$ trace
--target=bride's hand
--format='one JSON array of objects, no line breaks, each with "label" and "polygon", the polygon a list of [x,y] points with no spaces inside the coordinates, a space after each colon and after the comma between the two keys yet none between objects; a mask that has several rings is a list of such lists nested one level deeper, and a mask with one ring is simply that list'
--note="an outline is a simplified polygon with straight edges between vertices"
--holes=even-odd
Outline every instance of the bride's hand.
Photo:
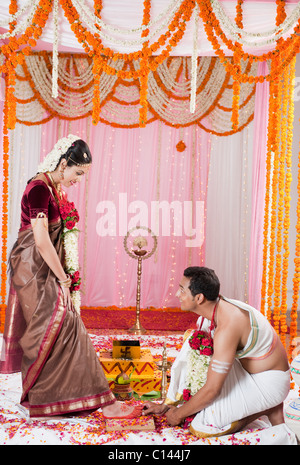
[{"label": "bride's hand", "polygon": [[63,287],[61,286],[62,291],[63,295],[64,305],[69,309],[73,311],[73,307],[71,298],[70,289],[71,288]]}]

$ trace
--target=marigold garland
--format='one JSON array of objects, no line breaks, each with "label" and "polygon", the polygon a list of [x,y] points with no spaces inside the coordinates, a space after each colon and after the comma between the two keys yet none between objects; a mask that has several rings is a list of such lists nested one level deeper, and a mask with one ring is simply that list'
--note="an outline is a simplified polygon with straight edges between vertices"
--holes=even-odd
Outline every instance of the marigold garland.
[{"label": "marigold garland", "polygon": [[[41,112],[41,119],[37,118],[31,121],[28,115],[28,104],[25,118],[18,117],[17,122],[29,125],[41,124],[54,117],[70,120],[78,118],[84,118],[92,113],[93,118],[98,118],[101,122],[118,127],[138,127],[139,124],[131,125],[127,119],[121,124],[116,123],[111,119],[102,118],[99,111],[111,101],[116,102],[124,107],[128,106],[139,105],[139,100],[133,101],[119,100],[120,93],[117,88],[120,84],[121,88],[136,87],[138,94],[140,87],[139,81],[112,77],[113,85],[104,96],[102,91],[102,100],[98,99],[96,104],[100,107],[95,111],[95,91],[93,94],[93,72],[90,77],[86,73],[86,68],[82,68],[86,80],[78,87],[77,85],[81,60],[85,59],[89,64],[91,70],[93,66],[92,59],[85,54],[78,54],[75,58],[69,53],[59,53],[59,61],[65,64],[66,69],[62,68],[58,75],[58,83],[60,91],[58,100],[51,100],[51,93],[51,52],[42,51],[33,53],[31,57],[26,57],[22,65],[22,69],[18,68],[16,77],[21,84],[26,81],[31,90],[29,99],[20,99],[20,91],[18,91],[17,104],[25,104],[37,101],[44,111]],[[229,96],[227,105],[221,104],[232,87],[229,74],[223,74],[224,78],[217,85],[214,77],[220,64],[218,58],[212,57],[208,59],[209,65],[204,64],[207,59],[203,57],[199,62],[200,67],[207,70],[198,76],[196,95],[207,94],[210,103],[202,113],[198,104],[196,117],[188,118],[188,123],[178,122],[174,118],[169,121],[167,117],[156,111],[153,100],[148,101],[149,114],[147,124],[155,119],[160,119],[166,124],[175,127],[184,127],[197,122],[200,126],[202,119],[211,114],[218,108],[224,112],[232,112]],[[163,77],[168,67],[171,71],[174,66],[173,62],[179,59],[175,57],[169,57],[166,61],[167,65],[160,65],[154,72],[150,71],[149,75],[153,86],[155,79],[155,86],[159,87],[164,95],[165,102],[168,106],[172,100],[185,102],[189,101],[188,85],[185,94],[179,94],[173,91],[173,85],[176,86],[184,72],[183,65],[188,68],[189,58],[180,59],[181,64],[176,73],[169,71],[174,81],[167,86],[168,81]],[[250,110],[248,119],[235,130],[227,131],[216,131],[201,125],[205,131],[213,132],[219,135],[228,135],[241,130],[253,119],[253,109],[250,103],[254,101],[255,91],[255,84],[242,90],[243,101],[239,102],[239,112],[243,109]],[[80,107],[80,114],[73,116],[64,110],[65,100],[73,100],[78,97],[84,104],[78,103]],[[48,88],[43,91],[38,86],[39,80],[35,70],[31,70],[32,66],[37,67],[42,59],[41,67],[47,75],[42,75],[41,82],[48,82]],[[71,76],[67,77],[69,67],[76,70],[76,83],[72,84]],[[217,92],[208,94],[206,89],[213,83]],[[248,62],[244,72],[248,73],[252,71],[252,65]],[[116,61],[116,68],[128,66],[121,61]],[[85,98],[89,92],[94,105],[88,106],[89,98]],[[24,114],[19,105],[18,115]],[[134,63],[129,66],[140,66]],[[100,75],[99,80],[103,78],[104,75]],[[229,129],[230,120],[227,124]],[[59,77],[64,75],[64,79]],[[105,82],[109,82],[106,77]],[[66,105],[66,110],[70,107]],[[249,103],[250,107],[246,108]]]},{"label": "marigold garland", "polygon": [[[286,346],[287,325],[286,321],[287,303],[287,285],[289,248],[288,239],[290,223],[289,217],[290,207],[291,166],[292,152],[292,133],[294,112],[293,91],[295,72],[295,56],[284,67],[279,54],[272,58],[270,75],[275,77],[270,83],[269,114],[267,153],[267,160],[264,230],[263,264],[262,293],[261,308],[272,323],[276,331],[280,336],[282,343]],[[289,354],[292,350],[292,343],[296,333],[297,321],[296,312],[292,310],[291,318]],[[280,25],[286,17],[283,1],[279,0],[277,4],[276,26]],[[281,65],[283,74],[279,75],[275,71]],[[281,48],[283,40],[279,39],[276,47]]]},{"label": "marigold garland", "polygon": [[[102,67],[97,56],[95,56],[94,59],[93,73],[94,79],[94,91],[93,106],[92,119],[95,126],[99,121],[99,117],[101,109],[100,100],[100,76]],[[94,0],[94,7],[95,13],[98,18],[101,18],[102,6],[103,8],[102,0]]]},{"label": "marigold garland", "polygon": [[[38,7],[33,16],[31,26],[27,27],[26,31],[17,38],[13,36],[10,37],[8,43],[1,46],[1,51],[5,57],[4,65],[0,66],[0,71],[8,75],[8,79],[7,84],[9,88],[8,98],[9,104],[8,129],[14,129],[16,121],[15,108],[14,86],[15,82],[15,69],[18,64],[23,62],[24,57],[30,53],[32,47],[36,46],[36,41],[41,35],[52,9],[52,0],[40,0]],[[15,11],[16,4],[11,4],[12,11]],[[18,51],[23,45],[25,46],[18,54]]]},{"label": "marigold garland", "polygon": [[[262,292],[261,308],[272,323],[276,331],[280,336],[282,343],[286,346],[286,335],[288,330],[286,321],[287,303],[287,287],[289,246],[288,242],[290,222],[290,190],[292,177],[291,173],[292,159],[292,133],[294,113],[293,92],[296,59],[294,58],[285,70],[281,79],[276,79],[270,83],[269,116],[266,183],[264,230],[263,267]],[[289,354],[293,349],[292,343],[297,331],[297,313],[296,306],[294,303],[291,314]],[[294,294],[297,289],[297,263],[294,280]],[[297,252],[297,240],[296,242],[296,254]]]},{"label": "marigold garland", "polygon": [[[234,78],[233,83],[233,90],[232,113],[232,129],[235,130],[238,128],[239,114],[239,109],[240,87],[240,81]],[[242,48],[240,44],[236,41],[233,57],[233,63],[236,67],[237,75],[241,75],[241,62]],[[235,20],[237,25],[241,28],[243,28],[242,15],[243,14],[242,10],[243,0],[238,0],[237,3],[236,10],[237,14]]]},{"label": "marigold garland", "polygon": [[[270,83],[269,98],[268,131],[267,147],[266,170],[266,184],[265,203],[264,226],[263,255],[263,265],[261,295],[261,309],[270,321],[271,319],[271,298],[273,291],[274,249],[275,230],[276,224],[276,200],[274,197],[276,194],[277,162],[278,154],[277,149],[278,127],[279,129],[278,120],[279,109],[278,94],[278,80],[276,79]],[[273,60],[270,67],[276,66]]]},{"label": "marigold garland", "polygon": [[[297,203],[297,216],[296,231],[295,254],[294,262],[295,268],[294,267],[293,288],[293,297],[291,311],[290,336],[289,359],[291,363],[292,359],[292,354],[294,347],[292,343],[297,335],[297,327],[298,307],[298,303],[300,287],[300,152],[299,150],[298,165],[298,177],[297,192],[298,196]],[[300,118],[299,121],[300,124]]]},{"label": "marigold garland", "polygon": [[[230,63],[222,50],[217,37],[221,39],[227,48],[234,52],[237,45],[227,38],[224,32],[221,28],[218,20],[213,11],[210,0],[197,0],[200,10],[200,14],[205,30],[207,37],[211,43],[216,54],[225,66],[227,72],[229,72],[233,78],[242,82],[262,82],[265,80],[272,81],[275,77],[280,75],[291,60],[300,50],[300,37],[297,35],[300,31],[300,17],[293,33],[286,40],[281,40],[279,45],[273,50],[267,53],[260,55],[253,55],[243,52],[241,57],[244,61],[248,59],[258,61],[277,60],[277,66],[273,68],[269,74],[265,76],[247,76],[243,73],[239,73],[239,70],[235,63]],[[282,4],[278,3],[277,21],[282,22]]]},{"label": "marigold garland", "polygon": [[4,326],[6,302],[6,289],[7,267],[7,245],[8,223],[8,188],[9,166],[9,137],[8,133],[9,105],[8,107],[9,99],[9,88],[6,84],[6,92],[3,113],[3,173],[2,196],[2,244],[1,261],[1,295],[0,318],[0,331],[4,332]]},{"label": "marigold garland", "polygon": [[[143,42],[143,52],[142,56],[140,60],[140,107],[139,111],[140,117],[140,127],[145,127],[147,119],[147,111],[148,107],[147,100],[148,80],[149,72],[149,64],[148,51],[149,41]],[[150,21],[150,16],[151,0],[144,0],[144,6],[142,26],[147,26]],[[149,29],[148,28],[142,31],[142,37],[147,37],[149,33]]]}]

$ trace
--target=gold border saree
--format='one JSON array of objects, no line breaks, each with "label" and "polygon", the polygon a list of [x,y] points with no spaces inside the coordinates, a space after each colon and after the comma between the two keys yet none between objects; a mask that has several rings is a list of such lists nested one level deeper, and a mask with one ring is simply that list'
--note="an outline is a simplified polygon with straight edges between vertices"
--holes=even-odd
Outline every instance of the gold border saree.
[{"label": "gold border saree", "polygon": [[[28,408],[31,416],[59,415],[80,411],[93,410],[115,402],[115,398],[110,389],[99,360],[81,318],[74,310],[65,305],[62,292],[55,276],[41,257],[35,243],[32,228],[20,230],[17,243],[11,254],[12,281],[5,324],[3,352],[1,359],[0,371],[7,372],[21,371],[23,388],[21,404]],[[62,262],[63,260],[63,249],[61,237],[61,220],[49,224],[49,236]]]}]

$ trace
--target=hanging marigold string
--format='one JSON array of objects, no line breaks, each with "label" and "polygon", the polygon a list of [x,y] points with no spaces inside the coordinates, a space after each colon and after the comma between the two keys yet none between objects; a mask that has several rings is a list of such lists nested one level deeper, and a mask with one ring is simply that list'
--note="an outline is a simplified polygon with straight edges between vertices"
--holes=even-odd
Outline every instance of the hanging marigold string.
[{"label": "hanging marigold string", "polygon": [[[285,195],[284,200],[284,230],[283,247],[284,251],[283,255],[282,274],[282,300],[281,307],[282,305],[281,330],[283,335],[282,342],[285,342],[286,338],[284,336],[288,330],[286,321],[287,303],[287,286],[289,266],[289,255],[290,257],[289,247],[290,211],[291,195],[290,193],[292,180],[292,150],[293,134],[294,112],[294,85],[296,62],[296,57],[294,57],[290,64],[289,69],[285,71],[285,76],[286,82],[289,78],[288,89],[288,116],[286,136],[287,138],[286,165]],[[290,344],[292,341],[290,337]]]},{"label": "hanging marigold string", "polygon": [[[14,15],[17,13],[18,9],[18,7],[17,0],[10,0],[9,10],[9,14],[13,16]],[[10,32],[12,32],[17,24],[16,20],[12,20],[9,25]]]},{"label": "hanging marigold string", "polygon": [[[100,77],[102,70],[102,66],[97,56],[94,57],[93,74],[94,82],[93,101],[92,120],[95,125],[99,123],[99,117],[101,109],[100,98]],[[102,6],[103,8],[102,0],[94,0],[94,7],[95,13],[98,18],[101,18]],[[100,27],[98,24],[97,27],[100,31]]]},{"label": "hanging marigold string", "polygon": [[[6,288],[7,272],[7,250],[8,228],[8,192],[9,170],[9,128],[12,124],[16,114],[15,99],[13,94],[13,90],[15,83],[15,68],[6,54],[6,62],[5,66],[7,71],[5,78],[6,83],[5,92],[5,98],[3,110],[3,169],[2,192],[2,228],[1,237],[2,241],[1,260],[1,284],[0,291],[1,295],[0,312],[0,331],[3,332],[4,328],[6,301],[7,292]],[[15,14],[18,10],[17,5],[17,1],[11,0],[9,11],[11,15]],[[10,31],[12,31],[16,24],[14,20],[10,24]]]},{"label": "hanging marigold string", "polygon": [[282,142],[281,157],[281,171],[279,190],[281,194],[280,216],[279,220],[282,227],[282,244],[278,241],[278,246],[282,245],[281,270],[281,292],[280,315],[280,337],[284,346],[286,346],[286,335],[288,330],[286,318],[287,310],[287,287],[289,260],[289,241],[290,215],[290,201],[291,199],[290,192],[292,177],[292,137],[294,113],[294,103],[293,99],[294,95],[293,91],[295,72],[296,58],[294,58],[284,73],[283,86],[282,113],[286,116],[282,120],[281,129],[282,127],[281,138]]},{"label": "hanging marigold string", "polygon": [[[298,165],[298,173],[297,196],[297,214],[296,231],[295,254],[294,263],[293,290],[293,295],[291,311],[290,336],[289,359],[291,363],[292,360],[292,353],[294,349],[293,341],[297,335],[297,327],[298,307],[298,303],[300,287],[300,152],[299,150]],[[300,124],[300,118],[299,121]]]},{"label": "hanging marigold string", "polygon": [[[274,255],[274,247],[276,220],[276,197],[278,153],[277,148],[278,130],[279,126],[278,121],[278,112],[279,108],[278,101],[278,80],[276,79],[270,83],[269,98],[268,129],[266,171],[266,185],[265,202],[264,225],[263,256],[262,284],[261,291],[261,310],[270,321],[272,316],[271,307],[271,299],[273,291]],[[271,66],[275,64],[272,61]]]},{"label": "hanging marigold string", "polygon": [[[272,217],[274,221],[272,225],[273,238],[276,234],[276,253],[274,240],[274,257],[275,261],[274,270],[274,282],[273,321],[276,332],[280,335],[281,289],[282,253],[283,206],[284,202],[285,165],[286,147],[287,112],[288,104],[287,96],[288,86],[288,77],[284,71],[283,78],[278,80],[277,110],[278,111],[277,120],[278,125],[276,129],[276,142],[274,146],[276,163],[275,170],[276,174],[273,179],[273,199],[272,208],[273,213]],[[277,3],[277,8],[276,25],[279,26],[285,20],[285,3],[280,0]],[[277,40],[277,47],[280,47],[282,39]],[[275,63],[279,61],[281,57],[276,57]],[[271,245],[271,254],[273,248]],[[268,302],[270,303],[270,297]],[[270,281],[272,276],[271,274]]]},{"label": "hanging marigold string", "polygon": [[[240,80],[233,78],[233,90],[232,113],[232,129],[235,130],[238,128],[239,120],[239,109],[240,87]],[[241,75],[241,62],[242,48],[240,43],[236,42],[233,57],[233,62],[236,67],[237,75]],[[243,0],[237,0],[236,12],[236,16],[235,21],[238,27],[243,28],[243,12],[242,10]]]}]

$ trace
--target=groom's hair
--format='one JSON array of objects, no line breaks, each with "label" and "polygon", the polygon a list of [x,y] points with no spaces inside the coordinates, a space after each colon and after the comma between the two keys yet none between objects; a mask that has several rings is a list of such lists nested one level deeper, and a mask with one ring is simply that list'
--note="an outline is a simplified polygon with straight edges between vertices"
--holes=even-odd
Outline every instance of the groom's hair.
[{"label": "groom's hair", "polygon": [[214,271],[208,268],[204,267],[195,266],[191,266],[184,270],[184,276],[190,279],[190,283],[189,288],[193,296],[195,296],[198,294],[203,294],[206,299],[212,301],[216,300],[218,298],[220,289],[220,283],[218,278]]}]

